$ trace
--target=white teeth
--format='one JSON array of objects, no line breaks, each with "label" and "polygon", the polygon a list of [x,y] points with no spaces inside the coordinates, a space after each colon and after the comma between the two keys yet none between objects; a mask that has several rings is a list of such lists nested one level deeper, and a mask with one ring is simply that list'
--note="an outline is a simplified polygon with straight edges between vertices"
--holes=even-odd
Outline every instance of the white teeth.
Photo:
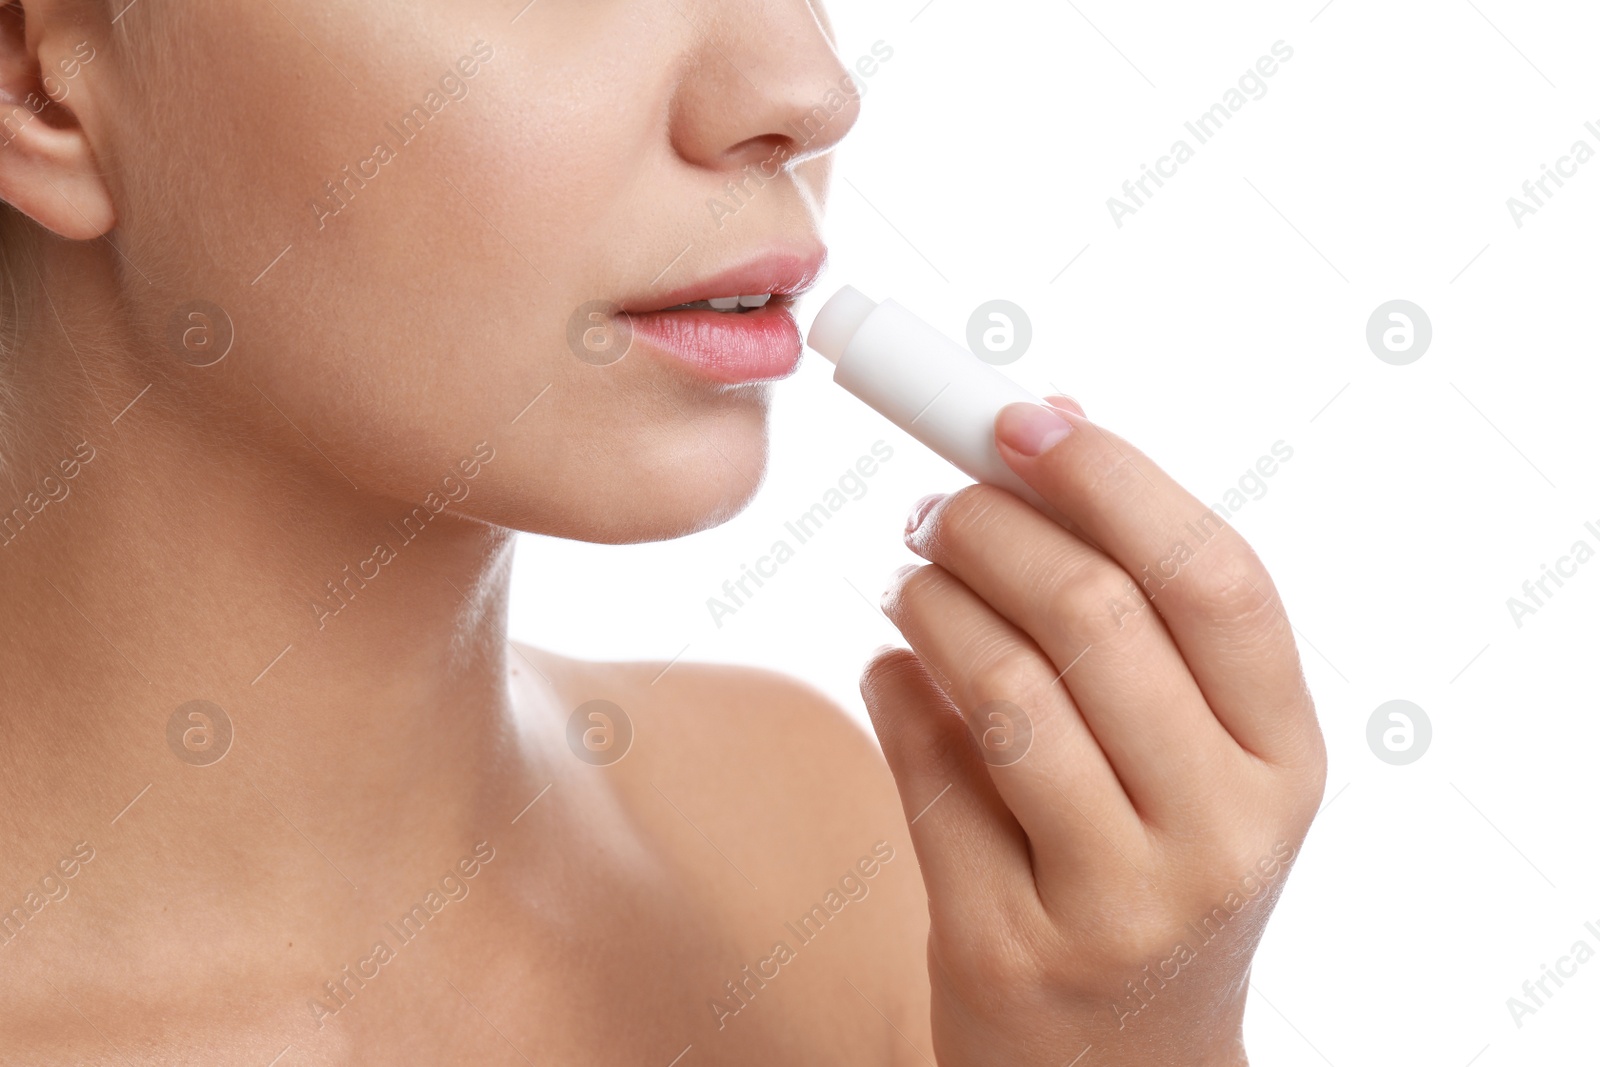
[{"label": "white teeth", "polygon": [[712,309],[721,312],[735,312],[763,307],[771,300],[771,294],[760,294],[751,296],[735,296],[696,301],[675,306],[666,310],[673,311],[677,310]]}]

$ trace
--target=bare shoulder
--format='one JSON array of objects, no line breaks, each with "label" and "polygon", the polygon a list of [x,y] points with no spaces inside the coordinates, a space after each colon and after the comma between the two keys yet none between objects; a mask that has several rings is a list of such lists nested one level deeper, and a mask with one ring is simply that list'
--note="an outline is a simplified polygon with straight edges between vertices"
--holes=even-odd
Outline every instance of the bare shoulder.
[{"label": "bare shoulder", "polygon": [[[785,987],[814,986],[809,1001],[832,1020],[855,1019],[868,1046],[883,1040],[876,1062],[922,1062],[895,1028],[928,1051],[927,898],[895,784],[872,734],[831,697],[807,680],[753,666],[687,662],[580,663],[552,661],[574,698],[610,700],[628,716],[633,733],[632,749],[612,769],[648,839],[668,842],[695,894],[711,900],[752,954],[781,942],[808,965],[782,969]],[[771,957],[751,956],[750,965],[759,971]]]},{"label": "bare shoulder", "polygon": [[768,782],[774,793],[796,803],[787,811],[804,817],[798,831],[810,829],[822,834],[858,824],[881,833],[902,830],[904,821],[893,780],[874,738],[862,724],[819,688],[800,678],[760,667],[707,663],[676,664],[651,685],[662,697],[646,710],[662,726],[663,756],[686,761],[703,761],[706,768],[733,777]]},{"label": "bare shoulder", "polygon": [[573,706],[590,699],[605,699],[619,708],[632,735],[631,748],[619,767],[665,795],[669,781],[694,804],[732,804],[750,813],[750,821],[782,835],[792,856],[830,856],[842,848],[858,852],[884,839],[910,860],[909,833],[892,776],[871,733],[825,692],[804,679],[756,666],[695,662],[636,661],[608,662],[576,660],[525,646],[517,646],[567,693]]}]

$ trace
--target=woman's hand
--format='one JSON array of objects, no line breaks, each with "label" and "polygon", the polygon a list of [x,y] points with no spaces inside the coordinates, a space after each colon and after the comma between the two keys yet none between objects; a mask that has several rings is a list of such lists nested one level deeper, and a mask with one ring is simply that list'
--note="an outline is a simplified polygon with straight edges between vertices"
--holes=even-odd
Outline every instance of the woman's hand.
[{"label": "woman's hand", "polygon": [[879,650],[863,671],[862,692],[901,794],[930,899],[929,961],[935,1050],[941,1067],[1244,1064],[1241,1027],[1252,955],[1322,794],[1326,756],[1288,621],[1265,569],[1240,535],[1130,445],[1088,421],[1074,402],[1055,397],[1056,408],[1009,405],[996,421],[1000,452],[1021,478],[1074,524],[1071,533],[1004,490],[977,484],[914,509],[906,543],[930,564],[902,569],[884,595],[884,608],[912,648]]}]

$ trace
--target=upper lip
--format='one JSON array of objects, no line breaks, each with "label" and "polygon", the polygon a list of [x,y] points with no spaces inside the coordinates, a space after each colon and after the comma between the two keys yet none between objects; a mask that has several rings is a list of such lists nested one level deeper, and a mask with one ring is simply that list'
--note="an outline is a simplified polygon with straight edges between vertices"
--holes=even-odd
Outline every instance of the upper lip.
[{"label": "upper lip", "polygon": [[734,265],[669,290],[654,290],[625,302],[621,310],[631,314],[652,312],[709,299],[767,294],[777,297],[795,297],[810,289],[820,276],[826,260],[826,249],[819,245],[789,247],[752,256]]}]

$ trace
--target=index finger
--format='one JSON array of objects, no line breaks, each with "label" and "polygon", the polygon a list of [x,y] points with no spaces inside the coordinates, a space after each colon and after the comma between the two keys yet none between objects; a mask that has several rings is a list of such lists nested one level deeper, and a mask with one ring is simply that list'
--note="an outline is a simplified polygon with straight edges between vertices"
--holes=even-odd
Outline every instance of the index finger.
[{"label": "index finger", "polygon": [[1307,754],[1317,735],[1292,629],[1270,576],[1252,549],[1222,515],[1190,494],[1139,450],[1076,412],[1029,404],[1012,404],[1002,409],[995,426],[999,453],[1023,480],[1076,524],[1122,567],[1156,607],[1214,714],[1240,745],[1261,758],[1277,763]]}]

